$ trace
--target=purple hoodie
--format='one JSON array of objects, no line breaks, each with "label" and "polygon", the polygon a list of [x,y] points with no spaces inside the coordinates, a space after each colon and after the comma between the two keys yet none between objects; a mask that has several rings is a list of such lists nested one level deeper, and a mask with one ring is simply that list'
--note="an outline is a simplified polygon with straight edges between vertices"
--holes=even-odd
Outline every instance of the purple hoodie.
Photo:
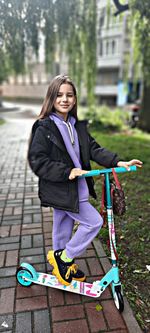
[{"label": "purple hoodie", "polygon": [[[52,113],[49,117],[50,117],[50,119],[54,121],[60,132],[67,150],[74,164],[75,168],[82,168],[80,155],[79,144],[78,138],[76,130],[74,126],[76,121],[74,117],[70,116],[68,118],[66,123],[63,118],[55,113]],[[78,188],[79,202],[88,201],[89,196],[89,192],[87,184],[85,178],[78,179]]]}]

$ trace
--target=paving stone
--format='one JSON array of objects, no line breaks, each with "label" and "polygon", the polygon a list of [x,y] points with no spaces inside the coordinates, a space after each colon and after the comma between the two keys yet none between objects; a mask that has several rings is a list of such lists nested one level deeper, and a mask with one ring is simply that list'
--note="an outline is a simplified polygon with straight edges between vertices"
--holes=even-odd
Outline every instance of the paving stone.
[{"label": "paving stone", "polygon": [[4,215],[9,216],[7,215],[12,215],[13,213],[13,208],[12,207],[8,207],[4,209]]},{"label": "paving stone", "polygon": [[0,252],[0,266],[1,268],[4,264],[5,254],[5,252]]},{"label": "paving stone", "polygon": [[[23,198],[22,199],[18,199],[17,201],[17,199],[13,200],[9,200],[8,198],[7,203],[7,205],[6,208],[9,204],[11,206],[12,204],[12,207],[17,206],[15,207],[22,206]],[[15,197],[15,194],[14,195]]]},{"label": "paving stone", "polygon": [[63,305],[65,304],[64,293],[64,291],[53,288],[48,288],[48,298],[50,307],[54,306],[58,306]]},{"label": "paving stone", "polygon": [[8,333],[8,328],[9,330],[12,329],[13,325],[13,315],[0,315],[0,332],[4,332],[6,329]]},{"label": "paving stone", "polygon": [[35,229],[37,228],[33,229],[30,229],[22,230],[22,235],[30,235],[33,234],[31,235],[38,234],[42,234],[42,229],[41,228]]},{"label": "paving stone", "polygon": [[18,262],[18,250],[10,250],[12,251],[7,251],[6,256],[6,261],[5,266],[16,266]]},{"label": "paving stone", "polygon": [[17,299],[16,302],[16,312],[30,311],[38,309],[42,309],[47,308],[47,297],[45,296],[39,296],[35,297],[22,299]]},{"label": "paving stone", "polygon": [[9,236],[10,228],[9,226],[1,226],[0,229],[0,236],[1,238],[8,237]]},{"label": "paving stone", "polygon": [[2,209],[2,213],[3,212],[5,205],[5,201],[0,201],[0,208]]},{"label": "paving stone", "polygon": [[81,302],[81,296],[77,294],[68,292],[66,293],[64,293],[65,298],[65,302],[67,305],[70,304],[80,304]]},{"label": "paving stone", "polygon": [[86,312],[90,327],[92,333],[93,332],[98,332],[102,330],[106,330],[107,328],[105,321],[104,315],[102,310],[98,311],[97,309],[96,311],[96,306],[100,306],[99,302],[95,302],[91,303],[85,303],[85,308]]},{"label": "paving stone", "polygon": [[8,200],[14,200],[16,197],[14,193],[9,193],[8,196]]},{"label": "paving stone", "polygon": [[22,209],[24,208],[20,207],[15,207],[13,213],[14,215],[18,215],[22,214]]},{"label": "paving stone", "polygon": [[45,263],[43,264],[34,264],[34,267],[37,272],[44,272],[42,273],[46,272],[45,273],[47,272]]},{"label": "paving stone", "polygon": [[43,235],[33,235],[33,247],[39,247],[43,246]]},{"label": "paving stone", "polygon": [[[26,207],[24,207],[23,215],[24,214],[35,214],[35,212],[40,214],[41,211],[39,210],[41,209],[33,208],[30,207],[30,209]],[[37,223],[38,221],[36,220],[33,222]],[[40,223],[41,221],[42,220],[39,221]]]},{"label": "paving stone", "polygon": [[12,226],[11,227],[10,236],[19,236],[20,234],[21,229],[21,225],[14,225]]},{"label": "paving stone", "polygon": [[48,215],[49,216],[43,216],[43,221],[44,223],[48,223],[51,224],[52,220],[52,216]]},{"label": "paving stone", "polygon": [[83,305],[79,304],[80,305],[63,306],[55,307],[52,308],[52,320],[55,321],[62,321],[62,319],[65,320],[75,319],[84,318],[85,316],[84,312]]},{"label": "paving stone", "polygon": [[[55,323],[53,325],[53,333],[80,333],[78,332],[86,333],[90,333],[86,320],[87,319],[82,319],[78,320],[73,320],[61,322]],[[113,332],[116,333],[118,332]]]},{"label": "paving stone", "polygon": [[22,216],[20,215],[15,216],[11,215],[12,216],[5,216],[4,214],[3,219],[5,222],[6,220],[11,222],[12,220],[12,223],[17,220],[17,221],[20,220],[21,221]]},{"label": "paving stone", "polygon": [[9,313],[13,313],[14,308],[14,304],[15,290],[14,288],[7,288],[9,289],[5,289],[1,290],[0,299],[0,314]]},{"label": "paving stone", "polygon": [[15,250],[19,249],[19,243],[12,243],[10,244],[4,244],[0,246],[0,251]]},{"label": "paving stone", "polygon": [[44,253],[44,249],[41,247],[37,248],[32,248],[20,250],[20,257],[34,255],[39,254],[43,254]]},{"label": "paving stone", "polygon": [[[40,205],[40,199],[38,198],[34,198],[33,201],[33,205]],[[37,183],[37,180],[36,181]]]},{"label": "paving stone", "polygon": [[109,328],[114,329],[121,329],[126,328],[126,326],[124,322],[122,317],[116,307],[113,300],[105,300],[107,301],[102,301],[101,304],[102,305],[105,316],[106,319],[108,324]]},{"label": "paving stone", "polygon": [[25,207],[26,205],[29,206],[27,205],[32,205],[32,199],[25,199],[24,202]]},{"label": "paving stone", "polygon": [[43,310],[41,311],[35,311],[34,314],[34,332],[37,333],[49,333],[51,332],[50,325],[50,321],[49,314],[48,310]]},{"label": "paving stone", "polygon": [[15,237],[5,237],[0,239],[0,244],[2,244],[15,243],[19,242],[19,237],[17,236],[13,236]]},{"label": "paving stone", "polygon": [[33,214],[33,222],[35,223],[39,222],[40,223],[42,219],[42,217],[41,213],[39,214]]},{"label": "paving stone", "polygon": [[87,258],[88,266],[89,264],[90,275],[96,275],[94,276],[98,275],[98,276],[103,274],[104,273],[100,264],[97,258]]},{"label": "paving stone", "polygon": [[48,239],[52,238],[52,232],[48,232],[50,233],[47,232],[45,233],[44,234],[44,238],[45,240]]},{"label": "paving stone", "polygon": [[31,264],[38,263],[44,263],[45,261],[45,257],[42,255],[35,256],[37,255],[33,256],[28,257],[30,256],[25,257],[21,257],[20,259],[20,263],[24,262],[28,261],[27,262]]},{"label": "paving stone", "polygon": [[[17,199],[21,198],[21,200],[24,196],[24,193],[17,193],[16,196]],[[19,188],[19,190],[20,190],[20,189]]]},{"label": "paving stone", "polygon": [[[0,194],[0,200],[4,200],[8,197],[5,195]],[[1,176],[2,178],[2,174],[1,172]]]},{"label": "paving stone", "polygon": [[95,253],[94,249],[87,249],[85,253],[80,257],[84,258],[93,257],[95,258]]},{"label": "paving stone", "polygon": [[18,284],[17,286],[16,297],[17,299],[22,298],[28,298],[26,297],[30,298],[36,296],[45,296],[46,294],[46,288],[44,286],[33,284],[28,288],[26,287],[24,287]]},{"label": "paving stone", "polygon": [[22,236],[21,239],[21,248],[23,249],[27,248],[31,248],[32,244],[32,239],[31,235],[27,235],[29,236]]},{"label": "paving stone", "polygon": [[50,246],[51,248],[52,246],[52,239],[50,238],[46,239],[45,240],[45,246],[48,247],[48,251]]},{"label": "paving stone", "polygon": [[7,277],[3,278],[5,277],[0,278],[0,289],[14,287],[16,286],[17,280],[16,282],[16,277],[10,276],[12,277]]},{"label": "paving stone", "polygon": [[22,223],[22,219],[20,217],[18,220],[18,218],[14,220],[10,219],[9,221],[7,218],[5,220],[3,217],[2,221],[2,225],[11,225],[9,226],[14,225],[20,225]]},{"label": "paving stone", "polygon": [[42,224],[39,222],[40,223],[36,223],[24,224],[22,226],[23,231],[24,230],[29,229],[42,228]]},{"label": "paving stone", "polygon": [[21,313],[17,313],[16,316],[16,326],[15,333],[32,333],[33,331],[32,332],[31,316],[31,312],[25,312]]},{"label": "paving stone", "polygon": [[43,225],[44,233],[46,232],[46,233],[51,231],[51,226],[50,222],[45,223],[44,221]]},{"label": "paving stone", "polygon": [[23,216],[23,223],[32,223],[32,218],[33,220],[32,214],[27,214]]},{"label": "paving stone", "polygon": [[88,267],[85,259],[79,259],[77,258],[75,262],[78,266],[79,264],[79,269],[81,269],[85,274],[87,276],[90,274],[89,269]]},{"label": "paving stone", "polygon": [[15,274],[16,270],[14,267],[11,267],[7,268],[0,268],[0,277],[2,277],[13,276]]}]

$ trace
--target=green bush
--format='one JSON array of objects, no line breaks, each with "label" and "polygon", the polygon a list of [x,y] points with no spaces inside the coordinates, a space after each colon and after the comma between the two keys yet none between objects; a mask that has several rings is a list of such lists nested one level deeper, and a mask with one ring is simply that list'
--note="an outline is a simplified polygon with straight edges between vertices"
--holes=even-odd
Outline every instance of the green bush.
[{"label": "green bush", "polygon": [[100,107],[97,107],[93,113],[89,112],[90,111],[84,112],[84,118],[86,118],[88,119],[91,126],[94,127],[98,128],[98,127],[109,130],[121,130],[126,128],[129,117],[129,115],[127,111],[123,109],[116,108],[114,109],[109,107],[105,105],[104,105]]}]

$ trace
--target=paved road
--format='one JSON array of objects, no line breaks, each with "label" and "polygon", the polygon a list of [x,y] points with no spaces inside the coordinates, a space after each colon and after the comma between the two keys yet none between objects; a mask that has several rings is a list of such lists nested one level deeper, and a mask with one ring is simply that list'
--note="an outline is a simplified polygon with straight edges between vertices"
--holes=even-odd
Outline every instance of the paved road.
[{"label": "paved road", "polygon": [[[50,288],[34,285],[28,288],[22,287],[16,282],[15,275],[16,269],[20,262],[26,261],[33,264],[37,270],[45,272],[50,270],[50,266],[46,263],[46,253],[51,248],[52,238],[52,212],[48,209],[41,209],[38,197],[37,177],[33,175],[28,166],[26,158],[27,152],[29,133],[36,114],[28,105],[24,110],[7,112],[5,114],[6,123],[0,127],[0,171],[1,175],[0,182],[0,232],[1,236],[0,241],[0,332],[15,333],[77,333],[80,331],[84,333],[112,332],[117,333],[140,333],[141,331],[125,298],[125,309],[122,316],[115,307],[109,288],[104,292],[99,299],[94,299]],[[87,251],[77,262],[87,275],[87,280],[92,281],[101,278],[110,266],[109,262],[99,240],[95,240],[89,247]]]}]

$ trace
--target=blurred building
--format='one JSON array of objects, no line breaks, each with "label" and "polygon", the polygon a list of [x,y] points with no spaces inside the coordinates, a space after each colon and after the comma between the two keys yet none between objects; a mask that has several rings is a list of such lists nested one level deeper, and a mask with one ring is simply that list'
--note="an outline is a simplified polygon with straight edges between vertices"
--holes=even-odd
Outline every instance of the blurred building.
[{"label": "blurred building", "polygon": [[114,16],[116,9],[113,4],[112,0],[108,6],[108,0],[98,0],[97,3],[98,8],[97,47],[97,80],[95,92],[101,104],[103,103],[112,105],[116,103],[118,91],[118,82],[123,79],[126,55],[130,53],[130,45],[128,29],[128,11],[123,13],[123,15]]},{"label": "blurred building", "polygon": [[[130,91],[132,90],[133,68],[133,51],[130,43],[131,31],[128,30],[128,21],[129,11],[125,11],[122,15],[114,16],[116,9],[112,0],[97,0],[97,76],[96,81],[95,94],[100,104],[114,105],[117,103],[118,93],[118,82],[122,81],[126,75],[128,79]],[[35,56],[32,49],[28,48],[26,51],[26,64],[29,72],[23,76],[21,75],[14,79],[13,77],[9,79],[9,83],[4,83],[3,90],[5,96],[13,97],[16,93],[16,97],[21,97],[21,96],[33,99],[42,98],[44,97],[48,83],[53,76],[62,73],[67,73],[67,56],[61,56],[61,62],[59,58],[59,49],[56,50],[55,59],[53,67],[53,73],[47,74],[45,70],[44,37],[40,31],[39,35],[40,41],[40,45],[38,59]],[[126,58],[130,59],[128,66],[128,74],[126,71]]]}]

